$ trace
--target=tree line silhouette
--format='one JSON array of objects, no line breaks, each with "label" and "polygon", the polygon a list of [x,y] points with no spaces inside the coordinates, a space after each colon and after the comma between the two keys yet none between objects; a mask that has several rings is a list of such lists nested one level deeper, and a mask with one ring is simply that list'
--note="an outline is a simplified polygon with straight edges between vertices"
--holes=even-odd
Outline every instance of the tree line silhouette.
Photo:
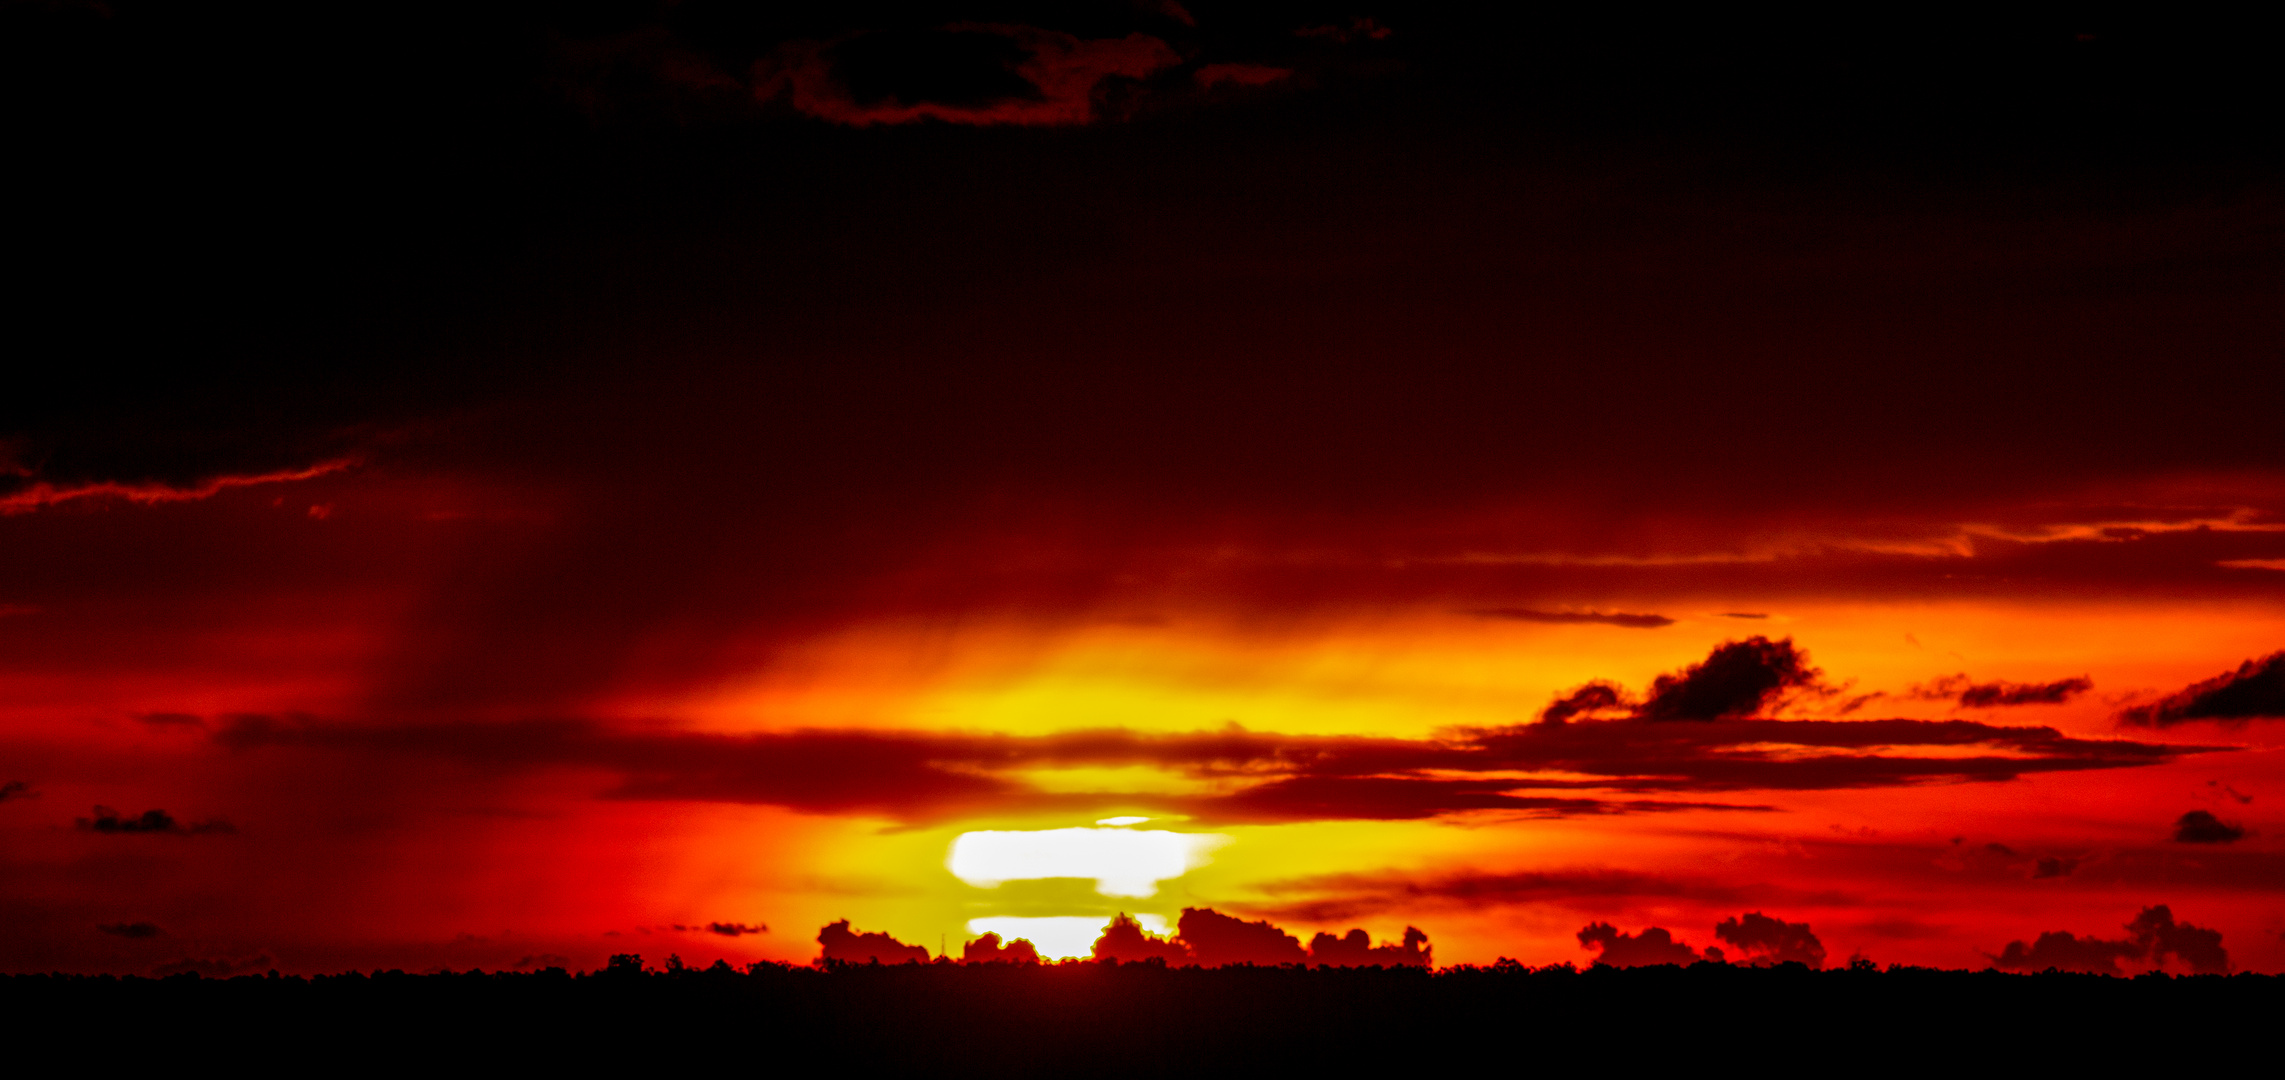
[{"label": "tree line silhouette", "polygon": [[1445,1070],[1701,1064],[1732,1051],[1803,1064],[1878,1054],[1884,1063],[2071,1066],[2121,1060],[2142,1052],[2180,1054],[2258,1038],[2285,1000],[2285,978],[2247,974],[2119,978],[2067,973],[1950,972],[1855,963],[1820,971],[1794,961],[1763,967],[1708,962],[1631,968],[1500,964],[1445,967],[1169,966],[1159,962],[852,964],[649,965],[624,953],[600,971],[369,973],[158,978],[66,975],[0,975],[0,1008],[25,1040],[94,1064],[142,1067],[231,1058],[403,1068],[503,1069],[810,1068],[974,1077],[1289,1074],[1299,1070]]}]

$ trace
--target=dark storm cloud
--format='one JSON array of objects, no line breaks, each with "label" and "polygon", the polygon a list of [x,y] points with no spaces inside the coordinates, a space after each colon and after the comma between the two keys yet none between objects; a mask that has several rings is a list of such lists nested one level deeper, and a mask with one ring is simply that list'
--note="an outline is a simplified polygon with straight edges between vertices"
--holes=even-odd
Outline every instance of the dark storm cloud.
[{"label": "dark storm cloud", "polygon": [[1630,702],[1624,690],[1615,684],[1595,680],[1559,697],[1542,710],[1539,718],[1541,723],[1556,724],[1566,723],[1573,718],[1628,706]]},{"label": "dark storm cloud", "polygon": [[1710,720],[1750,716],[1774,703],[1785,691],[1818,686],[1822,672],[1807,665],[1807,654],[1795,647],[1790,638],[1773,641],[1757,636],[1717,646],[1702,663],[1692,664],[1681,672],[1658,676],[1647,693],[1638,715],[1649,720]]},{"label": "dark storm cloud", "polygon": [[2242,663],[2237,669],[2194,684],[2159,701],[2123,710],[2118,716],[2122,723],[2144,726],[2164,726],[2196,720],[2236,722],[2259,718],[2285,718],[2285,650]]},{"label": "dark storm cloud", "polygon": [[161,978],[178,975],[195,974],[209,978],[219,978],[267,970],[275,966],[276,961],[265,952],[246,957],[187,958],[154,966],[151,970],[153,975]]},{"label": "dark storm cloud", "polygon": [[2018,683],[1996,682],[1969,685],[1959,692],[1958,701],[1963,707],[1982,708],[2063,703],[2093,687],[2091,678],[2080,676],[2044,683]]},{"label": "dark storm cloud", "polygon": [[2179,843],[2213,844],[2232,843],[2245,837],[2246,831],[2242,826],[2224,821],[2206,810],[2192,810],[2181,815],[2174,824],[2173,839]]},{"label": "dark storm cloud", "polygon": [[1698,951],[1674,939],[1669,931],[1658,927],[1650,927],[1636,934],[1627,934],[1606,923],[1596,922],[1581,929],[1576,935],[1581,947],[1597,953],[1594,963],[1618,967],[1651,966],[1669,964],[1687,965],[1703,958]]},{"label": "dark storm cloud", "polygon": [[1598,624],[1637,629],[1657,628],[1672,625],[1676,621],[1671,618],[1656,614],[1545,611],[1526,608],[1491,608],[1476,610],[1470,613],[1483,617],[1528,622],[1555,624]]},{"label": "dark storm cloud", "polygon": [[1751,912],[1721,921],[1713,930],[1716,938],[1737,948],[1749,962],[1773,964],[1797,962],[1813,968],[1822,967],[1827,951],[1807,923],[1789,923],[1758,912]]},{"label": "dark storm cloud", "polygon": [[821,928],[816,938],[822,950],[818,958],[821,962],[868,963],[894,964],[911,962],[926,963],[932,959],[931,954],[922,946],[904,944],[885,932],[854,932],[847,918]]},{"label": "dark storm cloud", "polygon": [[1968,708],[1987,708],[2064,703],[2092,688],[2092,679],[2082,676],[2041,683],[2021,683],[1998,680],[1979,683],[1963,673],[1943,677],[1912,687],[1904,696],[1921,700],[1949,700]]},{"label": "dark storm cloud", "polygon": [[138,816],[128,817],[111,808],[98,805],[93,808],[93,817],[76,818],[75,827],[81,831],[103,834],[157,834],[186,836],[208,834],[233,834],[238,831],[229,821],[214,819],[186,824],[178,821],[166,811],[159,809],[148,810]]},{"label": "dark storm cloud", "polygon": [[2161,964],[2171,957],[2179,960],[2198,973],[2224,973],[2230,968],[2220,932],[2175,920],[2167,904],[2144,908],[2125,928],[2129,935],[2120,941],[2077,936],[2067,931],[2041,933],[2028,947],[2023,941],[2011,941],[1999,955],[1989,957],[1997,968],[2038,971],[2049,968],[2086,973],[2118,975],[2120,960],[2146,960]]},{"label": "dark storm cloud", "polygon": [[1474,910],[1533,904],[1557,904],[1577,908],[1615,899],[1691,900],[1723,904],[1738,902],[1755,889],[1727,883],[1630,871],[1590,869],[1499,874],[1463,873],[1420,875],[1393,873],[1324,875],[1268,883],[1262,890],[1276,900],[1256,907],[1277,917],[1319,923],[1422,908]]},{"label": "dark storm cloud", "polygon": [[2043,932],[2028,947],[2022,940],[2008,943],[2001,954],[1988,956],[1994,966],[2004,969],[2037,971],[2049,969],[2095,974],[2120,975],[2118,960],[2138,958],[2143,952],[2130,941],[2111,941],[2090,937],[2081,939],[2069,931]]},{"label": "dark storm cloud", "polygon": [[[2112,769],[2158,764],[2204,748],[2068,737],[2050,728],[1916,720],[1829,721],[1729,720],[1682,725],[1622,720],[1456,730],[1426,739],[1280,735],[1236,728],[1166,735],[1105,728],[1027,736],[948,732],[807,730],[739,735],[618,727],[582,720],[354,725],[242,715],[223,722],[213,740],[233,750],[292,748],[441,759],[483,770],[577,767],[604,769],[618,778],[605,797],[765,803],[816,813],[877,813],[908,819],[1010,811],[1143,805],[1219,823],[1351,819],[1404,820],[1479,811],[1548,816],[1768,808],[1757,804],[1638,797],[1664,794],[1862,788],[1965,781],[2001,781],[2046,772]],[[1220,783],[1227,791],[1212,795],[1041,792],[1015,774],[1025,768],[1146,765]],[[1540,771],[1585,774],[1585,778],[1537,779],[1512,775]],[[1953,751],[1924,757],[1898,751],[1914,745]]]},{"label": "dark storm cloud", "polygon": [[1063,126],[1088,124],[1097,118],[1098,89],[1107,78],[1139,80],[1180,63],[1182,58],[1158,37],[1137,33],[1114,39],[1086,40],[1067,33],[1019,25],[955,24],[937,29],[866,32],[832,42],[795,41],[785,44],[755,67],[754,94],[764,102],[785,95],[795,109],[810,116],[855,127],[932,121],[971,125]]},{"label": "dark storm cloud", "polygon": [[129,923],[103,924],[96,927],[100,932],[129,939],[145,939],[159,937],[165,932],[155,924],[148,922],[133,922]]},{"label": "dark storm cloud", "polygon": [[11,780],[0,784],[0,802],[4,802],[38,797],[40,793],[27,782],[19,780]]},{"label": "dark storm cloud", "polygon": [[703,929],[707,932],[733,938],[746,935],[768,933],[768,927],[764,924],[751,924],[732,922],[712,922],[705,925]]},{"label": "dark storm cloud", "polygon": [[1247,921],[1206,908],[1184,908],[1178,921],[1177,938],[1188,947],[1195,961],[1202,966],[1214,967],[1243,963],[1274,965],[1306,962],[1309,958],[1299,938],[1266,920]]},{"label": "dark storm cloud", "polygon": [[987,932],[977,938],[969,941],[963,946],[961,962],[970,964],[987,963],[1038,964],[1041,959],[1034,944],[1027,939],[1018,938],[1004,944],[1001,936],[993,932]]},{"label": "dark storm cloud", "polygon": [[2035,861],[2032,878],[2037,879],[2057,878],[2070,876],[2078,867],[2082,860],[2076,858],[2062,857],[2041,857]]}]

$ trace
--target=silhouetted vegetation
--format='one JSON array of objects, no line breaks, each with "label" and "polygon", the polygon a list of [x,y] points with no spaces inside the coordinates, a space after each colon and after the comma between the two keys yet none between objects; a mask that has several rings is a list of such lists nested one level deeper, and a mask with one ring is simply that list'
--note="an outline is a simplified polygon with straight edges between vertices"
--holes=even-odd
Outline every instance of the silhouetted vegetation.
[{"label": "silhouetted vegetation", "polygon": [[1525,1065],[1620,1055],[1629,1063],[1692,1060],[1747,1041],[1781,1043],[1793,1054],[1841,1042],[1886,1061],[2033,1058],[2047,1064],[2111,1051],[2124,1027],[2212,1041],[2254,1037],[2285,1002],[2285,982],[2270,975],[2117,977],[1874,968],[1865,961],[1821,972],[1802,965],[1531,969],[1508,961],[1489,967],[1278,967],[1174,968],[1154,963],[753,965],[649,966],[627,954],[600,972],[469,973],[145,978],[59,975],[0,976],[0,1005],[20,1030],[111,1062],[138,1052],[179,1061],[225,1052],[283,1062],[535,1067],[736,1063],[759,1074],[810,1065],[928,1075],[1164,1075],[1265,1070],[1454,1067],[1499,1059],[1510,1073]]}]

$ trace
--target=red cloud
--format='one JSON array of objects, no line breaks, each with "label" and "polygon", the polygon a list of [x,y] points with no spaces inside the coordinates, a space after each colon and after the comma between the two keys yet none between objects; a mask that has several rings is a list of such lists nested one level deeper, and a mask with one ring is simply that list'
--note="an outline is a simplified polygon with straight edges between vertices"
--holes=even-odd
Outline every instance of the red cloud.
[{"label": "red cloud", "polygon": [[[494,769],[596,767],[619,776],[606,797],[773,804],[813,813],[870,812],[910,821],[1013,810],[1151,807],[1215,822],[1359,819],[1406,820],[1478,810],[1555,816],[1705,809],[1764,809],[1756,804],[1610,797],[1607,793],[1823,790],[2008,779],[2044,772],[2110,769],[2156,764],[2208,748],[2067,737],[2051,728],[1917,720],[1827,721],[1735,720],[1672,724],[1629,720],[1454,730],[1429,739],[1299,736],[1235,730],[1160,735],[1111,728],[1038,736],[937,732],[804,730],[743,735],[626,730],[581,720],[492,723],[330,724],[241,715],[220,726],[213,739],[231,749],[292,748],[398,754],[452,760]],[[1196,796],[1127,792],[1047,793],[1012,774],[1023,768],[1142,765],[1231,782],[1224,794]],[[1988,747],[1988,754],[1917,756],[1899,749]],[[1584,778],[1518,778],[1518,772],[1566,772]]]},{"label": "red cloud", "polygon": [[830,42],[790,41],[755,66],[755,95],[765,102],[786,94],[795,110],[821,119],[857,127],[936,120],[955,124],[1048,126],[1081,125],[1095,120],[1097,85],[1113,76],[1141,79],[1181,61],[1161,39],[1138,33],[1118,39],[1084,40],[1069,34],[1020,25],[958,24],[920,35],[859,35]]},{"label": "red cloud", "polygon": [[254,474],[215,476],[185,487],[165,483],[107,480],[61,485],[45,481],[29,482],[0,495],[0,515],[20,514],[71,501],[95,499],[115,499],[144,505],[201,500],[231,488],[305,480],[345,470],[356,463],[351,459],[335,459],[303,468]]}]

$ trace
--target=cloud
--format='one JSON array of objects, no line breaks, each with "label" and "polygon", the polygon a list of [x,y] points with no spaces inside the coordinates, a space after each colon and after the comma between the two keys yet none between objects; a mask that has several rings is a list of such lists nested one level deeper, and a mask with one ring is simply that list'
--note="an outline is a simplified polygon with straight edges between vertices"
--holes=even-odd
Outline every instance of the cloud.
[{"label": "cloud", "polygon": [[18,780],[12,780],[0,784],[0,802],[40,797],[40,793],[27,782]]},{"label": "cloud", "polygon": [[[770,804],[810,813],[876,814],[907,822],[1014,811],[1182,813],[1208,823],[1322,820],[1407,820],[1476,812],[1563,816],[1767,809],[1762,803],[1650,797],[1662,794],[1887,787],[1941,782],[2009,780],[2036,773],[2139,767],[2210,749],[2065,736],[2052,728],[1999,726],[1968,721],[1739,719],[1680,724],[1619,720],[1451,729],[1426,738],[1282,735],[1233,727],[1179,734],[1096,728],[1035,736],[961,732],[811,729],[737,735],[620,727],[584,720],[343,724],[245,714],[224,719],[210,738],[238,752],[287,749],[448,760],[487,770],[588,768],[616,775],[601,797]],[[1148,766],[1213,784],[1212,795],[1137,791],[1047,792],[1024,780],[1022,770],[1080,766]]]},{"label": "cloud", "polygon": [[2191,810],[2181,815],[2175,822],[2173,839],[2180,843],[2209,844],[2226,844],[2242,839],[2247,831],[2240,825],[2223,821],[2210,812],[2203,810]]},{"label": "cloud", "polygon": [[1202,88],[1223,84],[1251,87],[1267,85],[1282,81],[1292,76],[1292,69],[1265,65],[1242,63],[1215,63],[1201,66],[1194,71],[1193,78]]},{"label": "cloud", "polygon": [[1674,940],[1669,931],[1658,927],[1650,927],[1635,935],[1626,934],[1607,923],[1595,922],[1583,928],[1576,935],[1581,947],[1598,953],[1595,962],[1615,967],[1631,967],[1670,964],[1689,964],[1705,958],[1697,950]]},{"label": "cloud", "polygon": [[2122,723],[2144,726],[2164,726],[2196,720],[2242,721],[2258,718],[2285,718],[2285,650],[2242,663],[2238,669],[2194,684],[2158,701],[2124,710],[2117,715]]},{"label": "cloud", "polygon": [[92,817],[75,819],[78,830],[107,834],[166,834],[173,835],[234,834],[237,830],[229,821],[214,819],[184,825],[163,809],[151,809],[136,817],[124,817],[116,810],[99,805],[94,807]]},{"label": "cloud", "polygon": [[1827,955],[1824,947],[1807,923],[1787,923],[1756,911],[1719,922],[1714,931],[1716,938],[1744,951],[1756,964],[1772,964],[1798,962],[1813,968],[1821,967]]},{"label": "cloud", "polygon": [[1624,690],[1613,683],[1598,680],[1584,685],[1550,703],[1541,713],[1539,719],[1541,723],[1558,724],[1567,722],[1574,717],[1627,706],[1629,702]]},{"label": "cloud", "polygon": [[2028,947],[2021,941],[2010,942],[2001,954],[1989,957],[1997,968],[2036,971],[2050,968],[2083,973],[2120,975],[2119,960],[2148,960],[2161,965],[2171,956],[2187,964],[2197,973],[2225,973],[2230,967],[2220,932],[2186,923],[2177,923],[2166,904],[2145,908],[2125,928],[2129,935],[2120,941],[2078,936],[2066,931],[2044,932]]},{"label": "cloud", "polygon": [[710,922],[703,927],[709,933],[733,938],[745,935],[768,933],[769,929],[766,924],[748,924],[732,922]]},{"label": "cloud", "polygon": [[2067,931],[2043,932],[2029,947],[2020,941],[2009,942],[2001,954],[1989,956],[1995,966],[2004,969],[2039,971],[2048,969],[2097,974],[2120,974],[2118,960],[2138,958],[2143,952],[2130,941],[2109,941],[2090,937],[2082,939]]},{"label": "cloud", "polygon": [[1309,958],[1298,938],[1264,920],[1249,922],[1205,908],[1184,908],[1179,919],[1177,936],[1200,966],[1213,967],[1244,963],[1271,965],[1306,962]]},{"label": "cloud", "polygon": [[849,919],[843,919],[820,928],[817,939],[821,947],[819,962],[868,963],[896,964],[909,962],[926,963],[932,959],[926,947],[904,944],[886,933],[860,933],[852,931]]},{"label": "cloud", "polygon": [[971,940],[963,946],[962,963],[998,963],[1037,964],[1041,959],[1033,942],[1020,937],[1002,947],[1002,937],[995,932],[987,932],[977,938]]},{"label": "cloud", "polygon": [[1675,619],[1657,614],[1606,613],[1593,611],[1583,612],[1556,612],[1522,608],[1475,609],[1472,613],[1481,617],[1549,624],[1599,624],[1630,628],[1655,628],[1674,625]]},{"label": "cloud", "polygon": [[1182,61],[1161,39],[1137,32],[1118,39],[1084,40],[1066,33],[1019,25],[964,23],[936,29],[860,33],[829,42],[789,41],[755,66],[755,97],[766,102],[784,96],[799,113],[855,127],[933,121],[966,125],[1069,126],[1096,120],[1098,87],[1108,78],[1142,79]]},{"label": "cloud", "polygon": [[1373,944],[1367,931],[1355,927],[1342,936],[1319,931],[1306,949],[1297,936],[1265,919],[1248,921],[1207,908],[1185,907],[1179,917],[1176,932],[1163,938],[1151,934],[1136,920],[1122,913],[1107,924],[1090,953],[1096,960],[1115,959],[1121,962],[1161,961],[1171,966],[1195,965],[1208,968],[1245,964],[1268,966],[1310,964],[1339,967],[1384,966],[1432,966],[1433,949],[1425,932],[1408,925],[1400,943]]},{"label": "cloud", "polygon": [[86,500],[114,500],[143,505],[202,500],[233,488],[306,480],[339,472],[357,463],[354,459],[344,458],[321,462],[307,467],[251,474],[229,474],[212,476],[181,484],[158,481],[97,480],[59,483],[19,476],[12,481],[0,476],[0,516],[21,514],[65,503]]},{"label": "cloud", "polygon": [[1654,681],[1638,714],[1648,720],[1709,720],[1753,716],[1789,689],[1816,687],[1823,673],[1807,664],[1807,655],[1788,638],[1774,641],[1757,635],[1742,641],[1726,642],[1716,647],[1703,662],[1690,665],[1681,672],[1661,675]]},{"label": "cloud", "polygon": [[1912,687],[1904,696],[1920,700],[1953,700],[1963,707],[1984,708],[2063,703],[2091,689],[2093,680],[2083,676],[2042,683],[2019,683],[2000,681],[1977,683],[1965,674],[1954,674]]},{"label": "cloud", "polygon": [[2041,857],[2035,861],[2032,876],[2033,880],[2064,877],[2071,875],[2081,863],[2081,859],[2064,857]]},{"label": "cloud", "polygon": [[1473,872],[1421,875],[1396,872],[1321,875],[1270,882],[1260,887],[1265,894],[1282,899],[1260,908],[1281,918],[1320,923],[1384,913],[1436,909],[1477,910],[1526,904],[1597,905],[1614,898],[1698,901],[1725,905],[1747,899],[1747,893],[1766,891],[1725,883],[1624,870],[1579,869],[1491,874]]},{"label": "cloud", "polygon": [[1745,620],[1765,620],[1769,618],[1768,613],[1750,612],[1722,612],[1721,617]]},{"label": "cloud", "polygon": [[1343,967],[1386,966],[1433,967],[1433,952],[1426,933],[1413,926],[1406,926],[1400,943],[1372,945],[1368,934],[1363,929],[1352,929],[1342,936],[1321,932],[1313,936],[1309,949],[1311,962],[1321,965]]},{"label": "cloud", "polygon": [[148,922],[134,922],[130,923],[103,924],[96,927],[100,932],[129,939],[147,939],[162,936],[163,930],[155,924]]},{"label": "cloud", "polygon": [[1980,708],[2061,703],[2092,688],[2091,678],[2080,676],[2044,683],[2020,683],[1994,682],[1971,685],[1960,692],[1958,699],[1963,707]]},{"label": "cloud", "polygon": [[2217,931],[2175,921],[2167,905],[2157,905],[2143,910],[2126,928],[2137,946],[2148,951],[2152,961],[2163,963],[2169,955],[2175,956],[2200,973],[2222,973],[2229,970],[2228,954],[2221,944],[2222,935]]},{"label": "cloud", "polygon": [[161,978],[182,975],[196,975],[209,978],[219,978],[269,969],[275,966],[275,961],[266,951],[249,957],[212,958],[208,959],[187,958],[154,966],[151,973]]},{"label": "cloud", "polygon": [[1180,941],[1152,935],[1130,916],[1121,911],[1110,921],[1092,947],[1091,956],[1098,961],[1113,960],[1124,963],[1158,960],[1173,967],[1194,962],[1189,948]]}]

